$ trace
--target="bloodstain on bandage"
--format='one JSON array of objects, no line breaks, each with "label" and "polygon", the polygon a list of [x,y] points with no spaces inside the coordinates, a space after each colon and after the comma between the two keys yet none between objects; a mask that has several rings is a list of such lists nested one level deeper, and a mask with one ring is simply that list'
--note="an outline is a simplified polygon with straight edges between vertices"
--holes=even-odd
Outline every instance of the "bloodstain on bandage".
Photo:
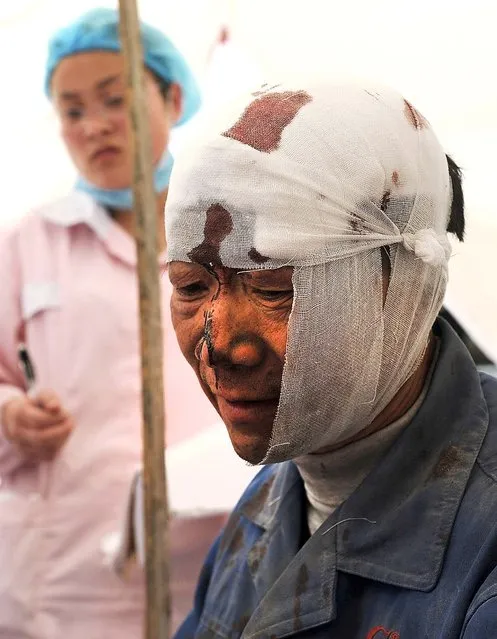
[{"label": "bloodstain on bandage", "polygon": [[390,201],[390,197],[391,195],[390,191],[385,191],[384,196],[383,194],[382,200],[380,204],[380,209],[385,213],[387,209]]},{"label": "bloodstain on bandage", "polygon": [[365,234],[364,220],[360,216],[353,212],[351,214],[351,218],[349,222],[350,229],[355,233],[360,234]]},{"label": "bloodstain on bandage", "polygon": [[428,126],[427,120],[406,100],[404,98],[404,113],[410,124],[416,129],[420,129],[424,128]]},{"label": "bloodstain on bandage", "polygon": [[270,153],[279,148],[283,131],[294,119],[302,107],[311,102],[312,98],[306,91],[284,91],[286,92],[268,93],[258,98],[248,105],[240,119],[228,130],[222,135],[265,153]]},{"label": "bloodstain on bandage", "polygon": [[220,247],[222,242],[231,232],[233,228],[232,216],[221,204],[212,204],[206,212],[206,219],[204,229],[204,238],[203,242],[188,253],[188,257],[195,263],[216,266],[221,266],[222,262],[220,258]]},{"label": "bloodstain on bandage", "polygon": [[248,257],[254,262],[258,264],[262,264],[268,261],[269,257],[264,256],[259,253],[253,246],[248,253]]},{"label": "bloodstain on bandage", "polygon": [[399,182],[399,175],[398,171],[394,170],[392,174],[392,181],[395,186],[398,186]]}]

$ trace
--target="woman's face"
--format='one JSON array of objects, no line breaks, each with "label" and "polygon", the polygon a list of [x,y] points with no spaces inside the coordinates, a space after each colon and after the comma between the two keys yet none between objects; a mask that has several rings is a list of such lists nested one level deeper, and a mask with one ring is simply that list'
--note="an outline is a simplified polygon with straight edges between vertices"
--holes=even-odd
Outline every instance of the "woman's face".
[{"label": "woman's face", "polygon": [[[133,166],[131,126],[126,103],[126,77],[123,57],[120,53],[106,52],[87,52],[64,58],[54,72],[51,85],[53,101],[60,119],[62,135],[70,156],[78,171],[86,180],[100,188],[112,189],[128,188],[132,182]],[[156,165],[168,143],[170,129],[181,115],[181,93],[178,85],[171,85],[167,100],[161,94],[159,86],[153,75],[147,69],[145,78],[146,98],[152,142],[153,160]]]}]

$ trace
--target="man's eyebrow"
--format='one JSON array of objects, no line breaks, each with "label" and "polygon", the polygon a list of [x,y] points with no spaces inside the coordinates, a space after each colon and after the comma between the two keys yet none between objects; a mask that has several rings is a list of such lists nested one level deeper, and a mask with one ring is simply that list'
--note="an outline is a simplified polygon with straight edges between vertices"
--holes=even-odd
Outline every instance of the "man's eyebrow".
[{"label": "man's eyebrow", "polygon": [[[96,90],[102,90],[108,87],[108,86],[121,79],[121,75],[117,74],[101,79],[96,85]],[[66,91],[61,93],[59,97],[63,100],[75,100],[80,98],[79,92]]]},{"label": "man's eyebrow", "polygon": [[283,272],[279,269],[258,269],[254,270],[243,270],[237,271],[237,275],[240,275],[248,279],[252,279],[257,280],[263,282],[284,282],[292,276],[291,272]]}]

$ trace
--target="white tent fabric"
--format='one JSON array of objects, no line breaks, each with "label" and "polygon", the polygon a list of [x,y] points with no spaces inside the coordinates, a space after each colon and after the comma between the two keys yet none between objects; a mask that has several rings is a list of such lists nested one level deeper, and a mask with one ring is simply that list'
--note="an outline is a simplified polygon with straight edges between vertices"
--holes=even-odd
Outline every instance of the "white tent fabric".
[{"label": "white tent fabric", "polygon": [[469,225],[466,242],[456,247],[451,262],[450,280],[445,300],[445,305],[485,355],[497,365],[497,288],[495,281],[497,274],[497,221],[486,222],[478,219],[472,219]]},{"label": "white tent fabric", "polygon": [[[493,149],[497,149],[497,83],[493,82],[497,45],[493,30],[497,19],[497,3],[487,0],[418,0],[415,6],[407,0],[351,0],[347,2],[280,0],[189,0],[176,2],[138,1],[142,17],[167,31],[188,58],[205,89],[206,102],[214,102],[262,80],[284,79],[289,73],[359,75],[397,88],[428,117],[446,150],[464,167],[468,225],[467,244],[456,247],[456,255],[451,262],[447,304],[478,344],[491,358],[497,359],[497,299],[492,276],[497,273],[497,216],[493,206],[494,164]],[[117,6],[117,0],[21,0],[0,3],[0,66],[2,82],[0,167],[2,188],[1,225],[14,220],[35,205],[68,191],[75,175],[57,135],[57,123],[42,91],[42,84],[46,39],[55,28],[94,6]],[[200,474],[217,459],[216,453],[202,455],[202,439],[183,442],[177,459],[189,459],[178,466],[177,480],[170,462],[170,488],[174,507],[192,509],[206,504],[214,496],[199,481],[195,499],[186,490],[182,464],[190,463]],[[222,26],[228,25],[232,38],[226,48],[212,51]],[[179,145],[188,131],[179,131],[172,144]],[[204,446],[212,451],[216,437]],[[241,473],[247,468],[240,462]]]}]

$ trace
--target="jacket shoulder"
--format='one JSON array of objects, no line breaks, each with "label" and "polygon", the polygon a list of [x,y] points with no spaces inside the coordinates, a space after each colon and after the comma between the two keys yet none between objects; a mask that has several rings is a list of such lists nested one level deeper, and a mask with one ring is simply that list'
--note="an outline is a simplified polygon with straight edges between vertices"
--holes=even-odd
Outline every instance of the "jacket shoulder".
[{"label": "jacket shoulder", "polygon": [[485,373],[480,374],[482,392],[488,411],[489,420],[487,433],[478,457],[477,462],[484,472],[497,483],[497,379]]}]

